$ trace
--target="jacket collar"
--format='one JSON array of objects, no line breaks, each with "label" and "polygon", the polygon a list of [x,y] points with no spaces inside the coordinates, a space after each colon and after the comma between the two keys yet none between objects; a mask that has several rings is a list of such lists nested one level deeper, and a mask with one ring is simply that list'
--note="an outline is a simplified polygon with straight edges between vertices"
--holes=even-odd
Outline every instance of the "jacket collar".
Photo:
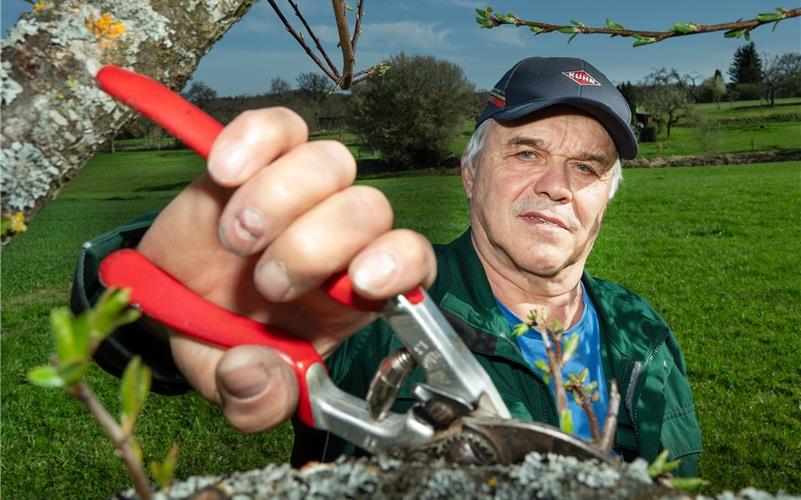
[{"label": "jacket collar", "polygon": [[[464,233],[450,244],[435,247],[438,261],[438,279],[430,291],[431,296],[449,316],[458,318],[483,335],[488,335],[496,338],[496,352],[486,352],[522,361],[515,342],[505,342],[500,339],[511,340],[511,327],[498,308],[482,265],[473,246],[470,227]],[[594,278],[585,271],[582,280],[598,313],[603,336],[616,357],[622,355],[634,361],[646,362],[656,347],[663,342],[669,331],[667,327],[644,300],[618,285]]]}]

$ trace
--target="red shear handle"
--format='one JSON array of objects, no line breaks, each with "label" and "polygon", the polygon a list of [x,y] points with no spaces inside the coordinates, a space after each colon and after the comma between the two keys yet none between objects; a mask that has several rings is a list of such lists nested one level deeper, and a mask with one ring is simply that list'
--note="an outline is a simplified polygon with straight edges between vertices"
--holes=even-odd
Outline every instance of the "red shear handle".
[{"label": "red shear handle", "polygon": [[325,363],[311,344],[295,337],[280,328],[266,325],[246,317],[238,315],[220,307],[196,294],[135,250],[121,250],[108,255],[100,264],[99,273],[101,281],[108,287],[127,288],[131,290],[131,303],[149,316],[175,330],[204,341],[228,348],[245,344],[265,345],[280,351],[290,358],[298,382],[299,394],[298,415],[305,424],[315,427],[306,377],[306,373],[311,366],[318,363],[325,367]]},{"label": "red shear handle", "polygon": [[204,158],[208,157],[212,145],[223,128],[221,124],[203,111],[187,101],[164,85],[145,76],[116,66],[109,65],[102,68],[95,77],[101,88],[108,94],[153,120],[182,142]]}]

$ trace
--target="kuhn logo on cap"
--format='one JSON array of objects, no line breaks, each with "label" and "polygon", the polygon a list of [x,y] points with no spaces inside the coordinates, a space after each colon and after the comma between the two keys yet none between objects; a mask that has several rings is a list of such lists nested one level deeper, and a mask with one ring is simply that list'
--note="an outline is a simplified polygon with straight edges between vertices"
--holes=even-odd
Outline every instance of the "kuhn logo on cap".
[{"label": "kuhn logo on cap", "polygon": [[562,74],[568,77],[572,80],[580,85],[585,86],[601,86],[601,83],[594,79],[588,72],[581,70],[579,71],[573,71],[563,72]]}]

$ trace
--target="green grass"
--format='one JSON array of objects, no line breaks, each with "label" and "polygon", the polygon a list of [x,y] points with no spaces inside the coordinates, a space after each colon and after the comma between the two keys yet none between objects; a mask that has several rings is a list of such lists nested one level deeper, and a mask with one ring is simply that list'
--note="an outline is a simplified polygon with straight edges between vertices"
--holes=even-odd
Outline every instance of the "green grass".
[{"label": "green grass", "polygon": [[[646,297],[668,319],[684,348],[705,442],[701,476],[711,481],[710,492],[749,486],[801,493],[801,406],[801,338],[797,333],[801,318],[801,260],[797,248],[801,214],[801,162],[779,164],[723,167],[626,170],[624,186],[612,205],[588,267],[595,274],[621,283]],[[202,163],[188,152],[102,154],[93,159],[57,199],[34,220],[30,229],[3,249],[2,284],[2,475],[5,498],[103,498],[130,485],[108,442],[82,407],[59,391],[36,388],[24,382],[25,371],[48,360],[51,350],[47,319],[50,308],[67,303],[75,256],[82,241],[147,211],[160,208],[202,169]],[[162,456],[174,440],[182,446],[177,475],[212,474],[253,468],[287,460],[292,435],[288,428],[248,437],[230,430],[218,410],[194,395],[167,397],[152,395],[138,427],[147,460]],[[385,191],[396,210],[396,226],[415,228],[434,241],[445,242],[464,231],[468,215],[458,176],[407,175],[364,181]],[[113,413],[117,413],[117,380],[94,368],[89,375],[90,382]]]}]

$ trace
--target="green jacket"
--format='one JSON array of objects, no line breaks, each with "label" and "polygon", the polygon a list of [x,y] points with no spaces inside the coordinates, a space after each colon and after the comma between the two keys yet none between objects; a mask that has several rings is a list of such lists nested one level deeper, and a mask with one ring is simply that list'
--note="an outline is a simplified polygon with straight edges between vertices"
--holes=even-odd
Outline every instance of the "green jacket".
[{"label": "green jacket", "polygon": [[[598,313],[602,339],[601,352],[607,381],[616,379],[622,396],[615,450],[627,460],[640,456],[651,462],[663,448],[670,450],[670,459],[682,458],[678,475],[696,475],[701,438],[682,353],[668,326],[643,299],[618,285],[594,278],[585,273],[582,279]],[[437,245],[438,277],[429,293],[492,379],[515,419],[539,421],[558,426],[555,400],[549,388],[524,360],[511,333],[510,325],[498,309],[485,274],[473,247],[469,230],[449,245]],[[401,345],[385,323],[379,320],[348,339],[328,360],[330,374],[339,387],[363,398],[380,361]],[[153,369],[153,389],[166,394],[187,391],[187,385],[168,356],[169,348],[131,327],[114,333],[96,354],[96,361],[108,371],[119,375],[132,354],[141,354]],[[101,236],[84,245],[78,265],[72,300],[74,310],[83,310],[96,300],[103,287],[97,282],[97,266],[105,255],[118,248],[135,246],[152,220],[148,217]],[[295,420],[295,441],[292,463],[299,466],[309,460],[328,461],[342,454],[361,454],[356,447],[332,435],[309,428]],[[414,401],[409,387],[423,378],[418,368],[400,393],[393,411],[405,411]]]}]

